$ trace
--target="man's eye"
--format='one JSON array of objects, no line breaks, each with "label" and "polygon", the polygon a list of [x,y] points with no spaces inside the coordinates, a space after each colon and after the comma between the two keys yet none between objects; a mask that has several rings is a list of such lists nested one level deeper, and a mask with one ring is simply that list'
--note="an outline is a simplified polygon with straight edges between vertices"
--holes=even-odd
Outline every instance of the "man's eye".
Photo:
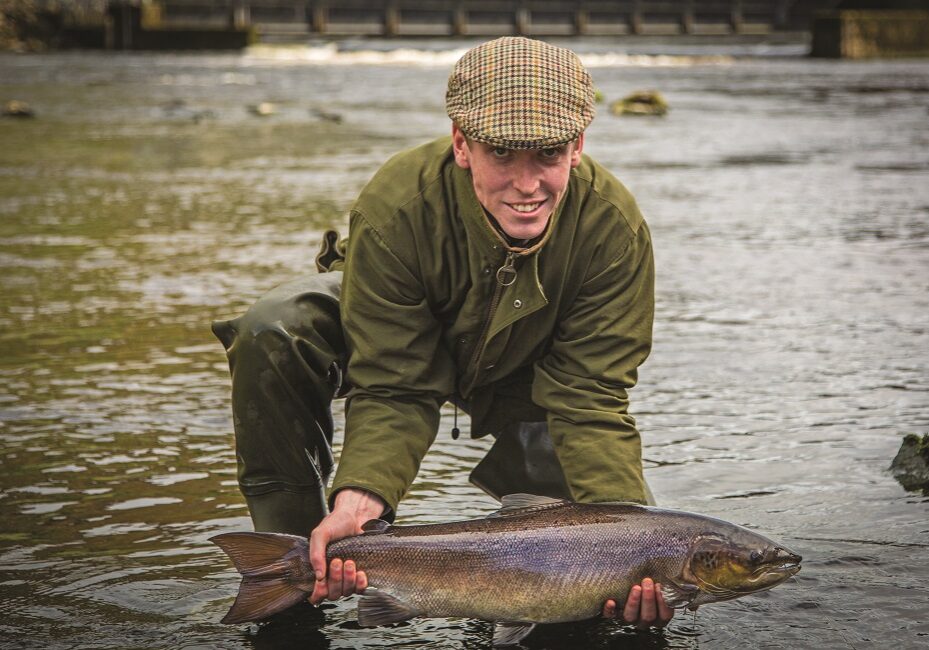
[{"label": "man's eye", "polygon": [[509,150],[505,148],[499,147],[493,149],[493,154],[498,157],[502,157],[506,156],[509,152]]},{"label": "man's eye", "polygon": [[561,148],[546,148],[541,150],[542,156],[546,158],[554,158],[558,156],[561,152]]}]

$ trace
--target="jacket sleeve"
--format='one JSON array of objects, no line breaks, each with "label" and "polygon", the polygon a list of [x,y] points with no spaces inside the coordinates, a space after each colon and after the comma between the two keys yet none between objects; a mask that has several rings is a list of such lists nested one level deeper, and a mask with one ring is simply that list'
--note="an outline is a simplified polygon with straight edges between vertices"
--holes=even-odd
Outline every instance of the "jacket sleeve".
[{"label": "jacket sleeve", "polygon": [[347,487],[366,489],[381,496],[393,511],[415,478],[421,462],[437,433],[440,406],[453,391],[454,372],[452,362],[440,339],[442,329],[428,306],[422,283],[412,269],[413,263],[401,261],[382,236],[359,212],[351,214],[350,236],[344,270],[341,300],[341,315],[348,353],[347,378],[352,387],[347,398],[344,445],[330,494]]},{"label": "jacket sleeve", "polygon": [[533,400],[548,411],[548,423],[554,445],[575,499],[584,502],[611,501],[631,501],[646,503],[645,488],[642,470],[640,437],[628,408],[627,390],[636,384],[638,368],[650,353],[654,312],[654,264],[650,235],[645,223],[641,222],[626,248],[604,268],[597,270],[586,278],[577,296],[557,327],[550,352],[536,363],[533,385]]}]

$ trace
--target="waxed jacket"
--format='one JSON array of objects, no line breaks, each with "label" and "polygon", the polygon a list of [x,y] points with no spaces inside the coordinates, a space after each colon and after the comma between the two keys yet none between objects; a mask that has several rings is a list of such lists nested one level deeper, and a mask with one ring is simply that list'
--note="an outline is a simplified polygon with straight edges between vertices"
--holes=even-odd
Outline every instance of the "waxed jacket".
[{"label": "waxed jacket", "polygon": [[375,174],[352,207],[341,298],[341,315],[349,356],[347,374],[352,387],[347,403],[344,447],[331,490],[359,487],[380,495],[395,512],[438,430],[440,405],[455,394],[469,404],[473,436],[496,432],[508,421],[546,421],[573,497],[579,501],[645,501],[639,433],[628,411],[627,390],[637,382],[637,369],[650,352],[654,306],[654,265],[649,231],[630,192],[611,174],[586,155],[570,175],[568,187],[541,240],[526,250],[511,249],[488,219],[475,194],[469,172],[454,164],[450,138],[444,138],[394,156]]}]

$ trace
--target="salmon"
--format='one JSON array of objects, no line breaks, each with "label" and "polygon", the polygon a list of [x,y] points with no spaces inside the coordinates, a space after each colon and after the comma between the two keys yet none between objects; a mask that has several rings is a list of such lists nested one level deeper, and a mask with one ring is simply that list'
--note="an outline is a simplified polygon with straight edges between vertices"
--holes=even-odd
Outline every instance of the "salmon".
[{"label": "salmon", "polygon": [[[327,547],[327,558],[351,559],[368,577],[368,587],[358,602],[358,621],[361,626],[378,626],[420,617],[466,617],[495,621],[494,645],[513,645],[525,637],[536,624],[573,621],[597,617],[607,599],[615,599],[620,610],[632,586],[649,577],[660,583],[665,602],[671,607],[695,610],[704,604],[733,599],[774,587],[800,571],[801,557],[787,548],[746,528],[709,516],[633,504],[584,504],[530,495],[505,496],[500,510],[484,518],[433,525],[393,526],[379,519],[366,523],[363,534],[336,541]],[[218,535],[210,539],[227,553],[243,577],[237,598],[222,623],[262,620],[307,598],[314,588],[314,573],[308,559],[308,542],[305,538],[281,534],[241,532]]]}]

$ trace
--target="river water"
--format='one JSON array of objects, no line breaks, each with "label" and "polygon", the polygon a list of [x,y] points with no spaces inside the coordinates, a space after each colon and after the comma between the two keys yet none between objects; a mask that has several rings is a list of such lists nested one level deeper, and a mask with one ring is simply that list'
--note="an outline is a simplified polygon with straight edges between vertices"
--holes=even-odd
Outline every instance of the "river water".
[{"label": "river water", "polygon": [[[467,620],[420,620],[393,628],[358,629],[351,600],[329,607],[324,618],[305,611],[269,626],[218,624],[237,588],[237,575],[208,536],[251,527],[235,481],[227,366],[222,349],[209,332],[210,320],[234,316],[275,283],[311,271],[322,228],[345,225],[347,208],[362,185],[390,154],[449,131],[443,108],[444,84],[461,42],[354,43],[333,46],[258,48],[239,54],[64,54],[0,56],[0,98],[29,101],[36,119],[0,122],[0,646],[47,648],[220,648],[489,647],[490,624]],[[887,470],[904,434],[929,431],[929,68],[924,61],[844,62],[806,60],[795,47],[724,47],[630,51],[611,41],[576,41],[608,102],[636,89],[658,88],[672,105],[665,119],[613,117],[603,105],[588,133],[587,151],[616,173],[636,194],[654,234],[658,274],[655,346],[631,398],[644,440],[645,471],[660,504],[722,517],[780,539],[805,557],[799,578],[769,592],[678,616],[664,633],[639,632],[611,623],[552,626],[528,637],[528,648],[807,648],[926,647],[929,643],[929,497],[903,491]],[[450,440],[451,411],[397,522],[434,522],[481,516],[496,505],[465,482],[468,470],[487,447],[486,441]],[[275,114],[259,117],[251,107],[271,101]]]}]

